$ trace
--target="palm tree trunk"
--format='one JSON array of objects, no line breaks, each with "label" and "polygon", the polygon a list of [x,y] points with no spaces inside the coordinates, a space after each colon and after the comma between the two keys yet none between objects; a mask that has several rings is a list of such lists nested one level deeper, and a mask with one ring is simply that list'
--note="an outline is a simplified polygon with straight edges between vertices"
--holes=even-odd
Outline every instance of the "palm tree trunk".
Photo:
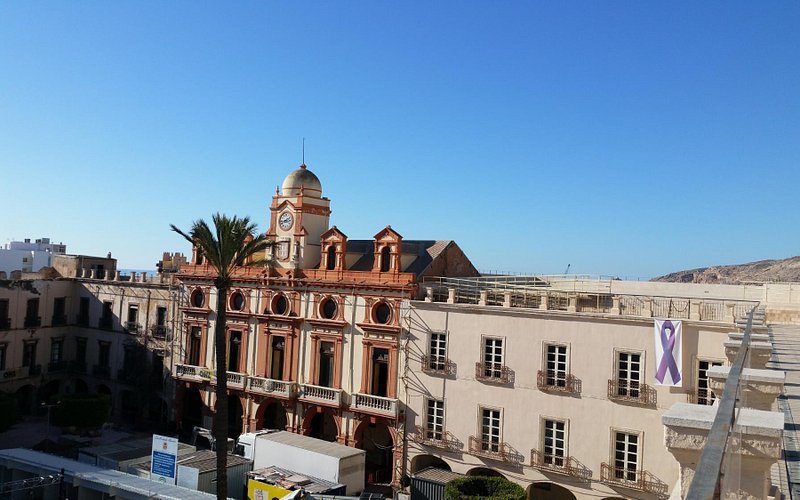
[{"label": "palm tree trunk", "polygon": [[228,410],[227,383],[227,361],[226,322],[226,307],[228,292],[228,287],[217,288],[217,315],[215,328],[216,384],[216,410],[214,418],[214,435],[216,443],[217,493],[217,500],[224,500],[228,499],[227,490],[227,466]]}]

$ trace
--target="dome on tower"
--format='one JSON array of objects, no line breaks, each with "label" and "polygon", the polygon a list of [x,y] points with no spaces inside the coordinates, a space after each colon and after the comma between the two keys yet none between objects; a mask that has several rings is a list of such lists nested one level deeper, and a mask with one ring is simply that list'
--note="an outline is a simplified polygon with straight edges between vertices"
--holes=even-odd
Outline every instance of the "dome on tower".
[{"label": "dome on tower", "polygon": [[322,194],[322,189],[321,184],[317,176],[307,168],[305,164],[301,164],[299,168],[290,173],[285,179],[282,185],[282,196],[296,196],[300,194],[302,189],[303,194],[314,197],[321,198]]}]

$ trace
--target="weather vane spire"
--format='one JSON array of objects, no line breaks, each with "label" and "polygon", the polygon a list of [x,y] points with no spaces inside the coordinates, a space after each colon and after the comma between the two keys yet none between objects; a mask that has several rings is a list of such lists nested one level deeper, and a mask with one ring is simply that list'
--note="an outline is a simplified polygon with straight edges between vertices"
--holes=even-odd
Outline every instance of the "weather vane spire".
[{"label": "weather vane spire", "polygon": [[305,165],[304,157],[305,143],[305,137],[303,137],[302,140],[302,164]]}]

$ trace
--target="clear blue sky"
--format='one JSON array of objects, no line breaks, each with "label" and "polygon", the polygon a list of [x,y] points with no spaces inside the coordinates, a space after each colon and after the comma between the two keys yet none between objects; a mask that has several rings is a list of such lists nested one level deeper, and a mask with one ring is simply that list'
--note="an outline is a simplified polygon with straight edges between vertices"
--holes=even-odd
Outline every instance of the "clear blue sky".
[{"label": "clear blue sky", "polygon": [[320,178],[333,207],[332,222],[352,238],[369,238],[389,223],[407,239],[456,239],[478,268],[547,273],[574,272],[649,277],[679,269],[800,255],[800,2],[267,2],[1,2],[0,7],[0,188],[0,241],[45,236],[67,243],[70,253],[114,254],[123,268],[152,268],[163,250],[188,251],[187,245],[167,228],[171,222],[188,229],[192,220],[218,212],[251,216],[265,231],[269,201],[276,187],[301,161],[301,139],[306,136],[306,163]]}]

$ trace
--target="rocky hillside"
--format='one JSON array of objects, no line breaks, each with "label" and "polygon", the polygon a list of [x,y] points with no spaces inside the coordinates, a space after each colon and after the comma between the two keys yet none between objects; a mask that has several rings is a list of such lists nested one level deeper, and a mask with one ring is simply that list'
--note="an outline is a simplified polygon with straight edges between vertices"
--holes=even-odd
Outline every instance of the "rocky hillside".
[{"label": "rocky hillside", "polygon": [[800,282],[800,256],[779,260],[766,260],[736,265],[724,265],[680,271],[655,278],[651,281],[694,283],[740,284],[744,282],[791,281]]}]

